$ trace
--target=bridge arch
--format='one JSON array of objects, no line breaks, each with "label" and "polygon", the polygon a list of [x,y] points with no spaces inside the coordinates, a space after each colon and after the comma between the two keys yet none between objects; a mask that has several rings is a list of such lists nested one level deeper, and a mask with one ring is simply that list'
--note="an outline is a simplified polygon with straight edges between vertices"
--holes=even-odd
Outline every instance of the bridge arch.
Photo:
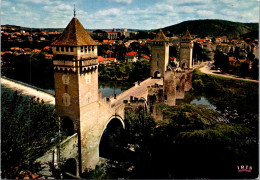
[{"label": "bridge arch", "polygon": [[158,70],[154,72],[154,78],[161,78],[161,75],[160,70],[159,72]]},{"label": "bridge arch", "polygon": [[113,145],[113,143],[110,138],[109,140],[109,135],[116,133],[118,133],[118,130],[122,128],[123,130],[125,127],[125,125],[122,118],[119,116],[115,115],[115,116],[110,117],[103,129],[99,141],[99,155],[100,157],[109,158],[113,157],[113,155],[117,154],[117,153],[112,145]]},{"label": "bridge arch", "polygon": [[182,69],[186,69],[187,67],[187,63],[185,61],[181,66]]},{"label": "bridge arch", "polygon": [[78,166],[76,159],[74,158],[69,158],[69,160],[68,158],[64,164],[63,163],[62,169],[64,178],[71,178],[70,174],[74,176],[77,176],[77,164]]},{"label": "bridge arch", "polygon": [[75,126],[72,120],[68,117],[63,117],[61,123],[61,128],[64,133],[65,131],[65,135],[70,136],[74,134],[75,132]]}]

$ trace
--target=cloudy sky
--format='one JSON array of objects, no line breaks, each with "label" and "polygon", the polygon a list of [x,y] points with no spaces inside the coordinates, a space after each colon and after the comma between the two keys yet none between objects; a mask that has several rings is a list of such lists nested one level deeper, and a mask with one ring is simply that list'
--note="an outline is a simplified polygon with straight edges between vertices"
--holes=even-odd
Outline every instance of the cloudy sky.
[{"label": "cloudy sky", "polygon": [[2,0],[1,13],[1,25],[8,24],[39,28],[65,28],[73,16],[74,3],[76,7],[76,15],[86,29],[128,28],[143,29],[151,29],[160,28],[179,23],[186,20],[205,19],[221,19],[239,22],[259,22],[259,0]]}]

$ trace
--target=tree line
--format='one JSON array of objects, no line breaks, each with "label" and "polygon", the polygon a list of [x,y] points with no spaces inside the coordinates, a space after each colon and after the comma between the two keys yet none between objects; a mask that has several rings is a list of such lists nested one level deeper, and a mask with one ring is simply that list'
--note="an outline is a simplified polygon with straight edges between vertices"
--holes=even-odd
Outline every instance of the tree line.
[{"label": "tree line", "polygon": [[[258,79],[259,71],[259,59],[255,58],[255,56],[251,51],[247,50],[248,53],[246,58],[244,54],[241,54],[241,50],[238,46],[237,48],[236,46],[235,51],[232,47],[229,52],[230,53],[225,54],[222,52],[218,50],[215,52],[214,59],[214,63],[215,67],[219,68],[224,72],[238,75],[242,77],[250,77],[254,79]],[[229,57],[234,57],[235,59],[235,61],[233,65],[231,65],[229,61]],[[248,59],[244,62],[240,62],[239,59]],[[251,68],[249,63],[249,62],[251,62]]]}]

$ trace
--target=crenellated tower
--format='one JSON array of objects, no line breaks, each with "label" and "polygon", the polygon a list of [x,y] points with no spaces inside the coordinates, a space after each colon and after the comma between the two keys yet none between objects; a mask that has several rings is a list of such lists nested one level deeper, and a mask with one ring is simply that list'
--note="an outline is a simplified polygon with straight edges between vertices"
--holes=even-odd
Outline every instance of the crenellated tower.
[{"label": "crenellated tower", "polygon": [[97,109],[92,106],[97,103],[99,99],[98,88],[98,71],[97,48],[97,43],[93,40],[77,18],[74,16],[62,34],[56,41],[52,43],[54,72],[55,102],[57,113],[61,118],[62,126],[63,130],[67,131],[67,135],[70,136],[76,133],[78,134],[78,153],[77,162],[80,172],[86,168],[94,166],[98,160],[98,147],[95,147],[95,150],[86,148],[87,144],[87,138],[88,128],[92,124],[97,122],[98,118],[95,116]]},{"label": "crenellated tower", "polygon": [[164,34],[162,30],[159,30],[155,37],[152,41],[152,45],[151,52],[152,56],[151,61],[150,76],[154,78],[163,78],[166,70],[169,63],[169,41],[165,35]]},{"label": "crenellated tower", "polygon": [[181,37],[180,42],[180,54],[179,67],[181,67],[183,69],[192,69],[193,67],[192,53],[193,49],[193,43],[192,38],[188,30],[187,30],[185,34]]}]

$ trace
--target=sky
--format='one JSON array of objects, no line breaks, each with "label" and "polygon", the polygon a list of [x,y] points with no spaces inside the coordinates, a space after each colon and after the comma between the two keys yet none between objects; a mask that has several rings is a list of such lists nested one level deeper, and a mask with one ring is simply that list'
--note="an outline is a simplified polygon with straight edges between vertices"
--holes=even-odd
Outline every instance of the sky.
[{"label": "sky", "polygon": [[65,28],[73,17],[74,3],[77,17],[86,29],[109,29],[116,28],[139,29],[148,29],[146,30],[161,28],[189,20],[206,19],[220,19],[238,22],[259,22],[259,0],[2,0],[1,11],[1,25],[9,24],[35,28]]}]

